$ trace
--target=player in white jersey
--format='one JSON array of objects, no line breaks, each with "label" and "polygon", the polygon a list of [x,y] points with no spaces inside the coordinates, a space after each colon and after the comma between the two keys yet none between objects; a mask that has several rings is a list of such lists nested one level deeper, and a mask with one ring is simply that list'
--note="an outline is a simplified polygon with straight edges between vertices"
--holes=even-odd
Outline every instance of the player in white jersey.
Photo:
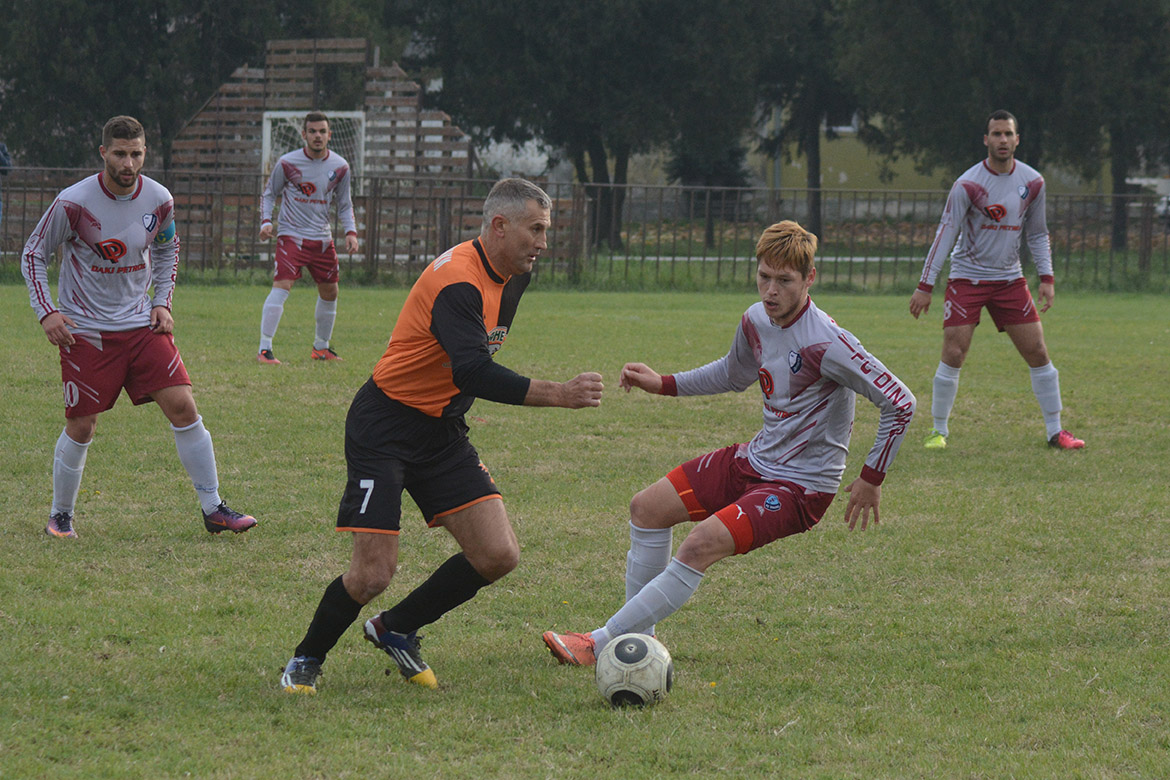
[{"label": "player in white jersey", "polygon": [[294,282],[301,277],[302,267],[307,267],[319,293],[315,311],[315,337],[311,357],[315,360],[339,360],[339,356],[330,346],[337,308],[339,269],[329,218],[330,204],[336,199],[338,215],[346,234],[346,250],[352,254],[359,249],[351,193],[351,173],[348,161],[328,148],[331,132],[327,116],[320,112],[309,112],[304,119],[302,133],[306,146],[282,156],[274,167],[262,196],[260,238],[267,242],[274,233],[271,217],[277,196],[281,198],[273,287],[263,304],[258,362],[280,365],[273,353],[272,344],[287,300]]},{"label": "player in white jersey", "polygon": [[[155,401],[170,422],[179,455],[200,500],[206,530],[244,532],[256,524],[255,518],[230,510],[219,495],[216,463],[211,438],[195,406],[188,375],[173,340],[174,324],[170,309],[178,258],[173,199],[165,187],[140,173],[145,157],[145,135],[142,125],[132,117],[116,116],[105,123],[100,150],[105,169],[63,190],[44,214],[23,250],[22,265],[32,304],[47,337],[60,351],[66,423],[54,449],[52,504],[46,534],[62,538],[76,537],[73,515],[86,458],[99,414],[113,407],[123,387],[134,405]],[[56,307],[53,302],[47,277],[47,261],[58,248],[62,252]]]},{"label": "player in white jersey", "polygon": [[[933,380],[932,408],[933,426],[924,445],[929,449],[945,449],[949,432],[949,419],[957,393],[960,371],[969,349],[984,306],[1000,332],[1006,332],[1030,368],[1032,390],[1041,408],[1049,446],[1060,449],[1081,449],[1085,444],[1062,427],[1059,376],[1048,355],[1039,315],[1051,307],[1054,299],[1053,265],[1045,212],[1045,183],[1040,173],[1014,158],[1019,139],[1017,119],[1002,109],[989,115],[984,140],[989,156],[962,174],[952,186],[937,233],[926,259],[920,282],[910,301],[910,312],[916,319],[929,309],[933,287],[948,253],[954,245],[944,302],[942,356]],[[1038,312],[1021,269],[1020,251],[1021,235],[1025,235],[1039,276],[1038,296],[1042,305]]]},{"label": "player in white jersey", "polygon": [[[843,517],[850,529],[878,522],[881,485],[903,439],[915,409],[915,397],[898,378],[813,303],[808,292],[815,279],[816,237],[794,222],[785,220],[766,229],[757,244],[759,301],[743,314],[729,352],[721,359],[680,374],[662,376],[640,362],[623,366],[620,386],[666,395],[704,395],[743,390],[758,382],[762,395],[764,426],[749,443],[732,445],[688,461],[633,497],[630,508],[631,545],[627,557],[625,606],[589,634],[544,632],[543,640],[560,663],[591,666],[606,643],[626,632],[653,634],[656,623],[679,609],[695,592],[708,566],[733,554],[744,554],[783,537],[808,530],[824,516],[844,473],[857,393],[870,400],[880,411],[878,430],[859,477],[845,488],[850,497]],[[672,559],[672,527],[688,521],[695,523]]]}]

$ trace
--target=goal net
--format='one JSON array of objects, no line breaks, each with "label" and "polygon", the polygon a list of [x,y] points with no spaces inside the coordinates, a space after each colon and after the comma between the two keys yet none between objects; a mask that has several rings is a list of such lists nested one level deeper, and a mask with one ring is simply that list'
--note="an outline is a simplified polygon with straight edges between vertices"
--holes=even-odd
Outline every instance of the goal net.
[{"label": "goal net", "polygon": [[[329,148],[343,156],[350,164],[352,189],[355,195],[359,193],[364,169],[365,113],[360,111],[324,111],[329,118],[331,134]],[[306,111],[265,111],[263,115],[262,172],[266,181],[277,161],[283,154],[303,147],[302,127]]]}]

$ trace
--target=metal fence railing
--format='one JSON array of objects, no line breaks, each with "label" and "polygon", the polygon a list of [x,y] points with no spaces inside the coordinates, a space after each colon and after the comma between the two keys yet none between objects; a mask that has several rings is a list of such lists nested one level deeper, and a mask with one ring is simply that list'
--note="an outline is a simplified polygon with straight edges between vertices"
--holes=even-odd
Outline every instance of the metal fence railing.
[{"label": "metal fence railing", "polygon": [[[916,283],[946,198],[945,191],[765,189],[547,183],[545,187],[554,201],[551,244],[537,265],[536,281],[553,286],[630,289],[743,287],[750,284],[755,272],[754,245],[763,227],[781,219],[794,219],[812,228],[811,195],[820,194],[819,284],[858,289],[910,288]],[[479,232],[481,203],[492,182],[469,180],[365,177],[354,200],[361,249],[340,258],[346,279],[407,284],[442,250]],[[1050,195],[1047,214],[1057,279],[1063,289],[1170,291],[1170,218],[1154,195]],[[221,280],[265,278],[271,271],[273,244],[259,241],[259,198],[264,179],[256,172],[173,171],[157,176],[175,195],[181,242],[181,274]],[[60,189],[95,171],[17,168],[1,181],[0,266],[17,263],[25,241]],[[1116,224],[1115,210],[1124,208],[1124,225]]]}]

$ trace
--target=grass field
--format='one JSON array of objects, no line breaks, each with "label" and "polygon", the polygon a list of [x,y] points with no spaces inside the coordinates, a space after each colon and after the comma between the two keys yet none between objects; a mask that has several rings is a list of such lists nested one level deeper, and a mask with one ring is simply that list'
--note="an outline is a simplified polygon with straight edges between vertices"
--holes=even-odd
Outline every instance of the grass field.
[{"label": "grass field", "polygon": [[[51,448],[62,427],[59,368],[19,285],[0,286],[0,319],[9,356],[2,364],[0,475],[0,777],[9,778],[823,778],[1165,778],[1170,764],[1170,461],[1167,303],[1159,296],[1062,294],[1044,320],[1049,345],[1061,374],[1066,425],[1089,443],[1079,454],[1049,451],[1024,365],[1003,335],[981,326],[962,380],[947,451],[922,451],[940,335],[937,306],[923,323],[910,319],[904,296],[813,295],[917,393],[920,413],[884,487],[882,526],[862,534],[844,529],[840,499],[818,529],[713,567],[693,600],[658,628],[677,665],[676,688],[666,704],[643,711],[611,711],[595,692],[590,670],[557,666],[539,640],[541,630],[592,630],[621,603],[629,496],[686,458],[751,436],[760,425],[757,393],[672,400],[617,391],[616,373],[625,360],[642,360],[663,371],[686,369],[723,354],[751,293],[668,294],[528,292],[500,362],[548,380],[601,370],[609,387],[601,409],[575,411],[508,407],[480,401],[471,412],[472,437],[504,493],[523,548],[519,569],[425,631],[424,655],[441,680],[438,692],[404,684],[353,627],[332,653],[316,697],[292,697],[278,690],[278,677],[325,587],[348,562],[349,539],[331,530],[343,481],[342,426],[349,400],[380,355],[405,293],[397,289],[343,289],[334,344],[344,363],[309,362],[313,293],[299,286],[289,300],[276,345],[279,369],[253,360],[264,287],[180,287],[175,298],[177,337],[217,451],[223,495],[262,523],[243,537],[208,535],[162,414],[122,400],[100,420],[79,498],[76,542],[42,535],[50,494]],[[455,550],[443,531],[428,531],[408,501],[399,571],[389,590],[362,617],[395,601]],[[876,412],[862,403],[846,480],[856,475],[873,436]]]}]

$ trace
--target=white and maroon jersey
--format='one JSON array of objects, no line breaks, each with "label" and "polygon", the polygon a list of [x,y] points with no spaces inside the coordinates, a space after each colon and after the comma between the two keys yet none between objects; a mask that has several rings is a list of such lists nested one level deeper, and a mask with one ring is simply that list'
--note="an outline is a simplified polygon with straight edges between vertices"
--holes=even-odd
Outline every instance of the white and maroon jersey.
[{"label": "white and maroon jersey", "polygon": [[[135,192],[119,197],[106,188],[99,172],[63,190],[42,217],[23,249],[22,272],[29,290],[31,304],[40,320],[59,310],[75,322],[79,331],[122,331],[150,325],[150,310],[157,305],[170,308],[178,262],[179,242],[175,235],[174,202],[168,190],[156,181],[140,174]],[[52,301],[47,274],[47,261],[58,248],[62,249],[56,308]]]},{"label": "white and maroon jersey", "polygon": [[763,427],[746,448],[751,466],[765,478],[791,481],[818,492],[835,493],[843,477],[854,417],[856,393],[867,397],[881,412],[875,441],[865,460],[862,476],[875,485],[881,483],[900,446],[917,404],[912,393],[894,374],[864,349],[856,338],[816,307],[810,299],[795,321],[784,327],[773,325],[761,302],[751,306],[742,317],[728,354],[706,365],[672,377],[677,396],[702,395],[744,390],[758,380],[763,397]]},{"label": "white and maroon jersey", "polygon": [[1034,168],[1015,160],[1011,173],[998,174],[983,160],[963,173],[952,186],[934,241],[927,256],[920,282],[920,288],[930,291],[938,277],[946,256],[952,247],[950,277],[975,281],[1012,280],[1022,276],[1020,255],[1021,233],[1026,233],[1029,248],[1040,277],[1049,281],[1052,277],[1052,258],[1046,219],[1046,190],[1043,178]]},{"label": "white and maroon jersey", "polygon": [[273,169],[262,196],[261,205],[262,225],[270,222],[277,195],[282,198],[277,235],[302,239],[328,241],[333,240],[328,207],[336,197],[338,215],[345,233],[357,233],[351,194],[351,180],[349,163],[340,155],[327,149],[324,158],[312,159],[303,148],[284,154]]}]

